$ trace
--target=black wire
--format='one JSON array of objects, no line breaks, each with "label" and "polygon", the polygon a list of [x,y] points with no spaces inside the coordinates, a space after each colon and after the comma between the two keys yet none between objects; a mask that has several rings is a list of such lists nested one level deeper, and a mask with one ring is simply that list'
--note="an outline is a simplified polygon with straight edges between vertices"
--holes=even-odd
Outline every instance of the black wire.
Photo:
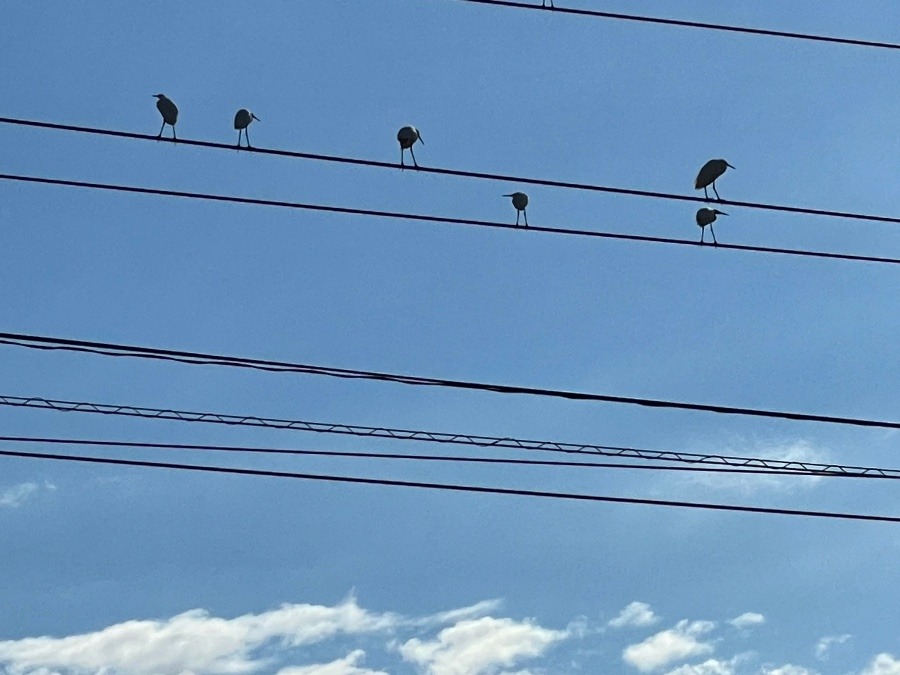
[{"label": "black wire", "polygon": [[[0,441],[12,443],[36,443],[48,445],[67,445],[166,450],[194,450],[204,452],[219,452],[242,453],[253,455],[287,455],[305,457],[321,457],[367,459],[389,459],[434,462],[536,466],[568,467],[602,469],[630,469],[656,471],[681,471],[705,473],[723,473],[760,475],[859,478],[890,478],[873,474],[846,474],[796,469],[787,470],[712,466],[679,466],[644,464],[633,464],[622,462],[592,462],[537,459],[512,459],[504,457],[474,457],[463,455],[432,455],[380,452],[367,452],[352,450],[313,450],[293,448],[278,448],[242,445],[215,445],[188,443],[158,443],[139,441],[115,441],[79,438],[46,438],[34,436],[0,436]],[[894,481],[900,476],[893,476]]]},{"label": "black wire", "polygon": [[868,473],[844,473],[799,469],[774,469],[713,466],[680,466],[615,462],[536,460],[490,457],[437,455],[375,452],[319,450],[247,446],[170,443],[18,436],[0,436],[1,442],[56,445],[65,445],[185,451],[219,452],[323,457],[403,460],[436,462],[587,468],[740,474],[761,475],[779,475],[809,477],[826,477],[896,479],[900,477]]},{"label": "black wire", "polygon": [[645,16],[561,7],[553,8],[511,0],[461,0],[472,3],[524,9],[552,11],[556,13],[601,18],[712,30],[773,37],[795,39],[847,45],[880,48],[896,50],[900,48],[900,44],[860,39],[839,37],[756,28]]},{"label": "black wire", "polygon": [[807,472],[817,475],[869,476],[896,479],[900,478],[900,470],[894,469],[734,456],[670,451],[661,451],[632,447],[547,441],[383,427],[371,427],[338,423],[316,422],[208,412],[199,412],[47,399],[35,397],[19,397],[0,394],[0,405],[51,410],[61,412],[76,412],[200,423],[205,423],[353,436],[358,437],[427,442],[431,443],[596,456],[638,459],[650,462],[660,461],[742,468],[758,468],[781,472]]},{"label": "black wire", "polygon": [[[260,154],[397,170],[402,168],[399,163],[387,162],[330,155],[254,147],[238,149],[236,145],[206,141],[160,138],[154,135],[4,117],[0,117],[0,123],[116,137],[185,145],[197,147],[220,149]],[[412,171],[460,177],[546,186],[622,195],[697,203],[710,203],[702,197],[563,181],[523,177],[472,171],[426,167],[406,167]],[[715,204],[790,213],[896,224],[900,224],[900,218],[820,209],[728,200],[715,200]]]},{"label": "black wire", "polygon": [[[634,235],[597,231],[534,226],[522,227],[507,223],[386,211],[232,196],[151,188],[8,174],[0,174],[0,179],[12,181],[160,196],[183,198],[314,211],[460,225],[557,234],[575,236],[710,248],[698,241],[642,235]],[[816,251],[797,249],[730,244],[714,244],[713,248],[757,253],[778,254],[849,261],[888,264],[900,264],[900,258]]]},{"label": "black wire", "polygon": [[218,466],[155,462],[141,460],[40,453],[6,450],[0,450],[0,456],[138,467],[147,468],[157,468],[227,474],[287,478],[303,480],[415,488],[448,491],[521,496],[609,503],[650,505],[671,507],[766,514],[882,522],[900,523],[900,517],[896,516],[802,510],[651,499],[542,491],[507,488],[380,479],[349,476],[326,475]]},{"label": "black wire", "polygon": [[196,352],[14,333],[0,332],[0,344],[50,351],[68,351],[129,358],[138,358],[176,362],[197,365],[216,365],[251,369],[268,372],[286,372],[317,375],[346,379],[360,379],[423,386],[558,398],[570,400],[601,402],[724,414],[880,428],[900,429],[900,422],[817,414],[792,412],[667,400],[497,384],[321,366],[262,359],[219,355]]}]

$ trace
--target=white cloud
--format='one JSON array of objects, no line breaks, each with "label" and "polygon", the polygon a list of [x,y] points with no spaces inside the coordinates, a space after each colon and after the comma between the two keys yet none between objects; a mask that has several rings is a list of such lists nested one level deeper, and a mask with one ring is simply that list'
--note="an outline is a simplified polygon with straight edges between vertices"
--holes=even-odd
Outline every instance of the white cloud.
[{"label": "white cloud", "polygon": [[742,630],[765,623],[765,618],[762,614],[751,612],[747,612],[727,622],[734,627]]},{"label": "white cloud", "polygon": [[644,672],[650,671],[675,661],[712,653],[714,649],[711,643],[701,642],[698,638],[712,631],[715,627],[714,622],[681,620],[675,627],[652,635],[640,643],[628,646],[623,652],[622,657],[624,661]]},{"label": "white cloud", "polygon": [[714,659],[710,659],[700,664],[692,665],[682,665],[666,673],[666,675],[735,675],[734,663],[727,661],[721,661]]},{"label": "white cloud", "polygon": [[811,670],[804,667],[788,664],[775,668],[765,667],[760,671],[760,675],[817,675],[816,671]]},{"label": "white cloud", "polygon": [[882,653],[875,657],[867,669],[863,671],[861,675],[900,675],[900,659],[895,658],[892,654]]},{"label": "white cloud", "polygon": [[477,675],[496,672],[498,667],[510,668],[521,660],[540,656],[552,645],[570,636],[570,632],[547,629],[528,621],[518,622],[508,618],[483,617],[476,619],[463,620],[453,626],[441,630],[434,640],[411,639],[399,646],[400,655],[407,661],[417,664],[429,675]]},{"label": "white cloud", "polygon": [[392,630],[400,621],[395,615],[371,613],[363,609],[351,598],[334,607],[303,604],[284,605],[276,610],[228,619],[213,617],[203,610],[192,610],[166,620],[133,620],[111,626],[97,632],[60,638],[42,637],[0,642],[0,663],[7,663],[13,672],[43,668],[77,671],[111,671],[121,675],[149,675],[159,673],[250,673],[267,662],[253,658],[252,652],[271,641],[278,640],[287,648],[319,642],[341,634],[364,634]]},{"label": "white cloud", "polygon": [[482,601],[469,606],[435,614],[422,620],[422,623],[431,624],[443,624],[454,623],[461,620],[481,617],[494,611],[500,608],[502,604],[500,600],[492,599],[493,600]]},{"label": "white cloud", "polygon": [[844,635],[826,636],[819,639],[815,646],[814,651],[816,658],[823,661],[827,661],[829,656],[830,649],[835,645],[839,645],[849,641],[853,636],[849,634],[842,634]]},{"label": "white cloud", "polygon": [[353,651],[345,657],[328,663],[284,668],[278,671],[277,675],[390,675],[384,671],[377,671],[361,667],[357,665],[365,658],[365,652],[359,649]]},{"label": "white cloud", "polygon": [[[30,498],[36,495],[42,486],[34,482],[27,482],[7,488],[0,493],[0,507],[17,508]],[[42,487],[46,490],[51,491],[56,489],[55,485],[45,482]]]},{"label": "white cloud", "polygon": [[642,627],[653,625],[659,621],[659,617],[655,614],[647,603],[635,601],[631,603],[620,612],[618,616],[608,622],[609,626],[615,628],[622,628],[627,626]]},{"label": "white cloud", "polygon": [[[743,476],[737,473],[699,473],[683,475],[677,479],[719,490],[737,491],[746,496],[765,490],[779,492],[792,491],[799,487],[811,488],[824,479],[820,476],[781,476],[762,474]],[[788,462],[815,463],[828,463],[828,451],[814,447],[809,441],[801,440],[777,444],[758,444],[740,443],[724,447],[718,446],[707,451],[692,448],[691,452],[695,452],[748,457]]]}]

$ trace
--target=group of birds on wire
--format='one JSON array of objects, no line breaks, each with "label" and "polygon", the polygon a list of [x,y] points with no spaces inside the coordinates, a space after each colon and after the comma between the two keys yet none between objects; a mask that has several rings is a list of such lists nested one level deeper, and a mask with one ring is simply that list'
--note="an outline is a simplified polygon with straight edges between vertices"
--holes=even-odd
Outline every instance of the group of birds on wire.
[{"label": "group of birds on wire", "polygon": [[[736,168],[723,159],[711,159],[702,166],[695,181],[695,190],[703,189],[706,201],[711,202],[707,188],[712,187],[717,200],[722,201],[716,187],[716,180],[723,175],[728,168]],[[397,138],[401,151],[400,169],[405,168],[405,152],[409,150],[414,167],[418,168],[413,147],[418,142],[425,144],[420,132],[415,126],[405,125],[398,131]],[[179,112],[175,103],[163,94],[156,94],[157,107],[164,120],[157,138],[161,138],[166,126],[171,126],[173,140],[177,140],[175,129]],[[713,224],[720,215],[729,215],[723,211],[708,207],[701,207],[696,214],[696,223],[701,229],[701,244],[705,243],[705,229],[709,227],[713,240],[713,244],[717,245]],[[249,126],[254,120],[260,121],[256,115],[247,109],[241,107],[234,116],[234,129],[238,131],[237,146],[240,150],[242,135],[246,141],[246,147],[251,148],[249,137]],[[511,198],[512,204],[516,211],[516,226],[520,225],[520,217],[524,218],[524,226],[528,228],[528,222],[526,209],[529,202],[528,194],[518,191],[503,195]],[[553,7],[552,0],[549,7]]]}]

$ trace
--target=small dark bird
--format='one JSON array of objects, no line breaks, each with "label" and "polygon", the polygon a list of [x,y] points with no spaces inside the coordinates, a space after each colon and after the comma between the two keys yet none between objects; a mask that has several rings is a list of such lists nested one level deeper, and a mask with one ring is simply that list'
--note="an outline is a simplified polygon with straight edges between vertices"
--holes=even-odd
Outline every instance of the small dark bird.
[{"label": "small dark bird", "polygon": [[174,102],[172,101],[163,94],[158,94],[153,97],[158,99],[156,105],[163,119],[163,123],[157,138],[161,138],[164,129],[167,124],[172,127],[173,139],[177,140],[175,129],[175,125],[178,117],[178,109]]},{"label": "small dark bird", "polygon": [[729,168],[735,168],[723,159],[712,159],[702,166],[695,182],[695,189],[704,189],[705,199],[709,201],[707,189],[711,184],[718,200],[722,201],[716,189],[715,181]]},{"label": "small dark bird", "polygon": [[241,137],[242,133],[245,135],[248,149],[250,146],[248,128],[253,120],[260,121],[253,113],[246,109],[241,108],[236,114],[234,120],[234,128],[239,131],[238,142],[238,148],[241,148]]},{"label": "small dark bird", "polygon": [[710,227],[711,232],[715,246],[717,243],[715,235],[712,225],[716,220],[718,215],[723,215],[727,216],[728,214],[719,210],[704,207],[698,210],[696,214],[696,220],[698,225],[701,229],[701,239],[700,243],[703,245],[706,225]]},{"label": "small dark bird", "polygon": [[418,141],[424,144],[424,141],[416,127],[412,126],[404,126],[397,132],[397,139],[401,148],[401,167],[404,167],[404,158],[405,150],[409,150],[416,168],[418,168],[413,149],[413,145]]}]

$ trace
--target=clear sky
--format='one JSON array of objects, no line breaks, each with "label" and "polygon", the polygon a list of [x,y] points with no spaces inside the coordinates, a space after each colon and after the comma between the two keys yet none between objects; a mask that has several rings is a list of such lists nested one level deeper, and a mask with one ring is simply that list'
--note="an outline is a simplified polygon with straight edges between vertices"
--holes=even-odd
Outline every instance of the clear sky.
[{"label": "clear sky", "polygon": [[[900,674],[900,527],[889,525],[486,496],[3,459],[0,463],[0,673],[277,673],[281,675],[650,673],[688,675]],[[185,349],[463,379],[893,420],[900,418],[900,272],[882,266],[337,216],[0,182],[0,330]],[[714,156],[736,165],[717,184],[722,197],[898,216],[898,52],[501,9],[448,0],[314,0],[270,2],[38,3],[19,0],[2,4],[1,115],[156,134],[160,123],[152,95],[162,91],[180,106],[179,137],[234,143],[233,113],[242,106],[257,113],[250,140],[261,146],[397,161],[396,129],[415,123],[426,142],[415,151],[421,164],[690,194],[698,167]],[[900,436],[875,430],[166,364],[1,347],[0,394],[447,431],[897,467]],[[499,220],[516,218],[506,194],[522,186],[3,126],[0,172]],[[135,456],[290,470],[792,508],[900,514],[897,489],[887,481],[716,479],[603,470],[452,467],[367,460],[204,456],[143,452]],[[580,0],[583,7],[900,42],[897,0],[758,2]],[[3,434],[405,451],[414,446],[340,437],[0,408]],[[530,187],[530,223],[699,239],[693,205]],[[897,226],[729,209],[715,231],[721,242],[900,255]]]}]

